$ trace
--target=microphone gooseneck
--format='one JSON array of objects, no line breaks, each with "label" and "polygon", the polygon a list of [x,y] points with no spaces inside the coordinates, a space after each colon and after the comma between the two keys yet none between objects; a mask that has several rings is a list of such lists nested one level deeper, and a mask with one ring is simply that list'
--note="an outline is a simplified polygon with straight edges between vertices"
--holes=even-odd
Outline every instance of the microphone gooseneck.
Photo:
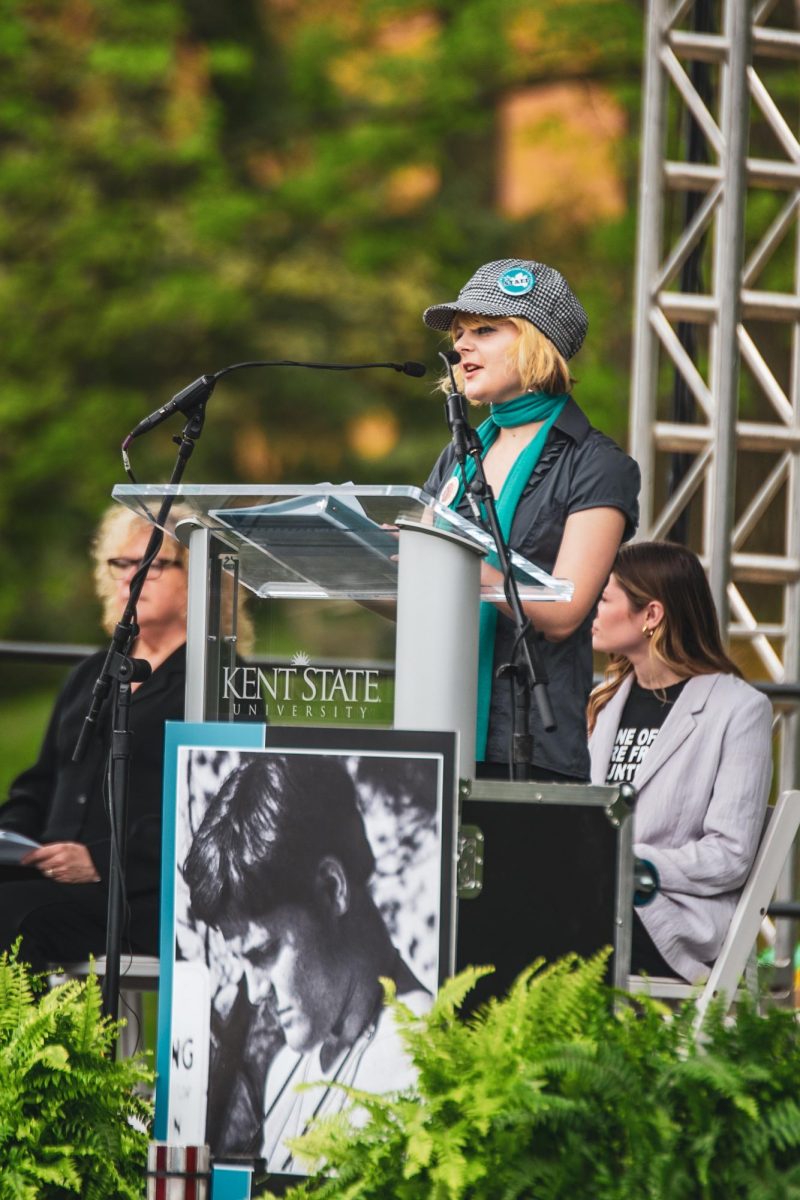
[{"label": "microphone gooseneck", "polygon": [[347,371],[380,368],[390,369],[415,377],[425,376],[427,368],[422,363],[410,361],[399,363],[386,361],[346,364],[297,360],[254,360],[232,364],[215,373],[214,379],[218,379],[227,374],[236,370],[260,367],[284,366],[320,370]]},{"label": "microphone gooseneck", "polygon": [[126,451],[132,441],[165,420],[175,412],[189,412],[207,402],[218,380],[229,373],[242,369],[285,366],[321,370],[347,371],[380,368],[390,369],[417,378],[423,377],[427,370],[424,364],[412,360],[399,363],[386,361],[349,364],[327,363],[296,360],[254,360],[231,364],[212,374],[204,374],[180,391],[167,402],[137,424],[124,440],[122,446],[123,461],[128,472],[129,468]]},{"label": "microphone gooseneck", "polygon": [[[481,445],[476,433],[469,423],[466,413],[466,401],[463,393],[459,391],[452,367],[461,361],[461,355],[455,350],[438,351],[447,368],[451,390],[445,401],[444,409],[456,458],[463,473],[469,453],[480,455]],[[465,493],[476,524],[483,525],[483,519],[477,499],[470,487],[465,485]]]},{"label": "microphone gooseneck", "polygon": [[[464,399],[458,388],[453,369],[461,360],[460,354],[456,351],[452,349],[451,350],[439,351],[439,356],[445,364],[447,370],[450,386],[451,394],[460,396],[462,401],[462,415],[464,420],[466,420],[465,412],[463,403]],[[448,424],[451,422],[448,414]]]}]

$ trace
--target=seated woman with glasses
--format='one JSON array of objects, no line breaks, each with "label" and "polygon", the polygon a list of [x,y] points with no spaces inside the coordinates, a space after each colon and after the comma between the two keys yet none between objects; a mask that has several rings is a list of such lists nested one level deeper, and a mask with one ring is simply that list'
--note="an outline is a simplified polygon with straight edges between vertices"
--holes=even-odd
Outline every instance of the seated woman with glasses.
[{"label": "seated woman with glasses", "polygon": [[[110,746],[110,697],[105,701],[81,762],[73,763],[72,757],[106,654],[105,649],[84,660],[72,671],[56,701],[37,762],[12,782],[6,803],[0,807],[0,830],[13,831],[41,844],[12,865],[0,865],[0,952],[22,937],[20,957],[41,971],[47,964],[81,960],[105,951],[111,833],[107,810],[107,763]],[[131,655],[148,661],[153,673],[145,682],[132,684],[130,723],[132,738],[129,781],[125,886],[128,911],[122,953],[157,954],[164,722],[182,719],[184,710],[187,556],[184,547],[167,537],[149,571],[137,605],[138,634]],[[106,631],[111,633],[127,604],[131,581],[144,556],[152,527],[126,508],[114,504],[101,519],[93,542],[94,576]],[[246,615],[239,611],[239,645],[251,632]],[[232,587],[223,598],[229,611],[232,604]]]}]

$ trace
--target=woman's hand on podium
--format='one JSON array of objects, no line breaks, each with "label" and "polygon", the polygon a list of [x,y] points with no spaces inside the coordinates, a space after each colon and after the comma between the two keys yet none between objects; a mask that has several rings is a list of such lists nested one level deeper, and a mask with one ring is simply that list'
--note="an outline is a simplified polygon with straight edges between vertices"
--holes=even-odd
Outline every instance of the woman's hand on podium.
[{"label": "woman's hand on podium", "polygon": [[92,883],[99,882],[100,878],[87,847],[81,844],[72,842],[59,842],[41,846],[20,860],[21,865],[35,867],[45,876],[61,883]]}]

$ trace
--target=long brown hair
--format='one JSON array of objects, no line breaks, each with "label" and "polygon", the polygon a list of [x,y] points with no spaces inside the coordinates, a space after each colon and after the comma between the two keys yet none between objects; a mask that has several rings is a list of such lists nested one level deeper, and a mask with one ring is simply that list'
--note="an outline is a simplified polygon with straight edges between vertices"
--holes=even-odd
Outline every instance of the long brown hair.
[{"label": "long brown hair", "polygon": [[[707,579],[697,556],[683,545],[667,542],[640,542],[621,547],[611,570],[614,578],[627,597],[632,612],[642,611],[650,601],[659,601],[664,610],[664,617],[654,630],[650,643],[651,655],[682,678],[717,672],[741,676],[741,672],[723,648],[718,618]],[[634,668],[629,659],[622,655],[610,655],[603,682],[591,693],[588,706],[589,732],[593,730],[598,715]]]}]

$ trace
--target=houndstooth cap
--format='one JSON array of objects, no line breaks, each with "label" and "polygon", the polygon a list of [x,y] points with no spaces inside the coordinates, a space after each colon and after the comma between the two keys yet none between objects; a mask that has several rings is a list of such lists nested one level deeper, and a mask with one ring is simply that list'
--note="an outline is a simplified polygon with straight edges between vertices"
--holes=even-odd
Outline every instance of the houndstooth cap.
[{"label": "houndstooth cap", "polygon": [[517,316],[528,320],[550,339],[566,360],[578,353],[589,327],[586,312],[560,272],[540,262],[514,259],[503,259],[482,265],[460,291],[456,301],[428,307],[423,314],[423,321],[431,328],[445,330],[450,328],[454,315],[458,313],[503,317]]}]

